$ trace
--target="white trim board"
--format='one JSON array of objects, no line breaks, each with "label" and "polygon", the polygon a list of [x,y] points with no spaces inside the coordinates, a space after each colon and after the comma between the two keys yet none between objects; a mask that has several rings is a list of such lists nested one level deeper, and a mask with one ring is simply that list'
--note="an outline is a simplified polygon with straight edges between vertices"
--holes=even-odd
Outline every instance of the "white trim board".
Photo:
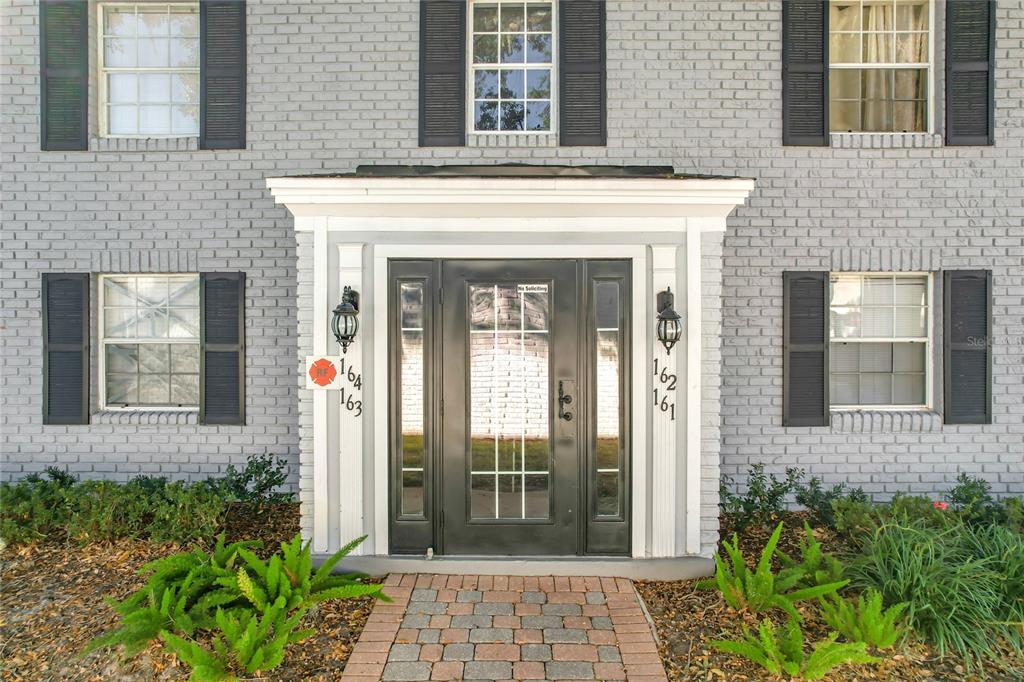
[{"label": "white trim board", "polygon": [[[356,218],[410,218],[415,220],[391,225],[390,229],[424,230],[424,218],[465,218],[475,220],[474,231],[483,230],[489,216],[514,215],[517,219],[538,218],[546,220],[569,218],[632,218],[644,229],[650,229],[645,218],[724,218],[747,198],[754,187],[753,179],[639,178],[582,178],[576,177],[522,178],[422,177],[396,178],[337,176],[333,177],[287,177],[269,178],[266,183],[277,203],[285,204],[293,214]],[[636,229],[619,219],[610,224],[604,219],[596,228],[593,221],[579,223],[577,229],[585,231],[632,231]],[[679,231],[682,227],[677,223],[656,228]],[[525,228],[520,224],[515,229],[551,230],[549,222],[546,227]],[[509,229],[496,220],[494,229]]]}]

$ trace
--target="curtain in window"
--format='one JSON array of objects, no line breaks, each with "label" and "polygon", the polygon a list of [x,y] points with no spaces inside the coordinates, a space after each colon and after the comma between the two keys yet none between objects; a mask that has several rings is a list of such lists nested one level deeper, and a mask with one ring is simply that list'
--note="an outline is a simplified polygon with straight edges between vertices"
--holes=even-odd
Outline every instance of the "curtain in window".
[{"label": "curtain in window", "polygon": [[[918,131],[926,129],[924,102],[927,97],[927,71],[923,69],[867,69],[863,74],[863,87],[862,131]],[[901,26],[893,27],[893,6],[887,3],[863,4],[863,60],[864,64],[897,63],[926,63],[928,59],[928,19],[927,4],[909,6],[901,16]],[[902,22],[909,18],[909,27]],[[909,29],[915,33],[904,33]],[[898,27],[899,33],[892,33]]]}]

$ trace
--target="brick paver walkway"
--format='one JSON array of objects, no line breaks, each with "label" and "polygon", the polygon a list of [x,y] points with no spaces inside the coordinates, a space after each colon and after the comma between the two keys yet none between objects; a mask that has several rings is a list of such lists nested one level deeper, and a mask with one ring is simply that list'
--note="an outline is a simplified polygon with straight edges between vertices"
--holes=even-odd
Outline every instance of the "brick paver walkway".
[{"label": "brick paver walkway", "polygon": [[344,670],[343,680],[625,680],[667,680],[649,625],[630,581],[624,579],[580,577],[469,576],[394,574],[387,577],[385,592],[395,601],[376,604]]}]

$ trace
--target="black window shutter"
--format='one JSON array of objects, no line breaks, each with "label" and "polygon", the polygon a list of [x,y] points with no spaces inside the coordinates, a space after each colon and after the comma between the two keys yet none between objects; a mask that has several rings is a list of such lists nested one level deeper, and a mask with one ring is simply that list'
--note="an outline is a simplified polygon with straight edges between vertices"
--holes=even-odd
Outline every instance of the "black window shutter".
[{"label": "black window shutter", "polygon": [[992,280],[991,271],[945,271],[943,275],[944,391],[944,422],[951,424],[986,424],[992,421]]},{"label": "black window shutter", "polygon": [[829,146],[828,54],[827,48],[828,26],[828,3],[821,0],[786,0],[782,5],[782,59],[783,145]]},{"label": "black window shutter", "polygon": [[954,0],[946,3],[946,64],[945,68],[946,126],[945,144],[950,145],[994,145],[994,84],[995,2],[988,0]]},{"label": "black window shutter", "polygon": [[90,277],[88,273],[43,273],[41,285],[43,333],[43,423],[56,425],[85,424],[89,423],[90,313]]},{"label": "black window shutter", "polygon": [[200,5],[200,149],[244,149],[246,144],[246,3],[242,0],[203,0]]},{"label": "black window shutter", "polygon": [[606,81],[605,0],[560,0],[559,5],[559,33],[557,49],[559,53],[559,98],[556,104],[559,110],[560,144],[564,146],[606,145]]},{"label": "black window shutter", "polygon": [[42,150],[65,151],[87,149],[88,73],[88,3],[84,1],[61,1],[43,0],[40,4],[40,67],[41,97],[40,144]]},{"label": "black window shutter", "polygon": [[783,344],[783,426],[825,426],[829,425],[829,272],[799,272],[783,272],[784,339]]},{"label": "black window shutter", "polygon": [[243,425],[245,421],[245,334],[244,325],[245,273],[232,272],[228,273],[201,273],[200,376],[200,423]]},{"label": "black window shutter", "polygon": [[419,146],[465,146],[466,76],[466,22],[467,2],[463,0],[420,0],[420,77]]}]

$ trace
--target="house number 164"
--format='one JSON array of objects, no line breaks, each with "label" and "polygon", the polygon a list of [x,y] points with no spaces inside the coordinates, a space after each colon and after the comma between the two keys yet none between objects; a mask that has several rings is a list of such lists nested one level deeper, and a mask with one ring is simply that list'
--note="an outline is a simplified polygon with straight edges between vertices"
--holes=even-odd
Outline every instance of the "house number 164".
[{"label": "house number 164", "polygon": [[675,421],[675,393],[677,381],[677,375],[669,373],[666,367],[660,366],[659,359],[655,357],[654,364],[654,376],[657,377],[661,385],[654,388],[654,405],[659,408],[662,412],[669,412],[671,420]]}]

